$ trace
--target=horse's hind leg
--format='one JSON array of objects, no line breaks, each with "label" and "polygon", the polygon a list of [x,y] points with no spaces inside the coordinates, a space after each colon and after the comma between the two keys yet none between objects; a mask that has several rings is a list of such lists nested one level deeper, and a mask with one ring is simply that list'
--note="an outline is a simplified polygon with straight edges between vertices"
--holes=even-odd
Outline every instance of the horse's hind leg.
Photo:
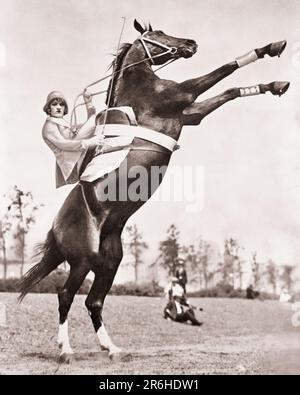
[{"label": "horse's hind leg", "polygon": [[116,231],[107,235],[101,240],[98,265],[95,271],[95,279],[85,303],[92,320],[93,325],[102,349],[108,350],[111,358],[122,351],[118,347],[113,344],[105,328],[102,318],[102,311],[105,298],[112,285],[114,278],[122,258],[122,245],[119,231]]},{"label": "horse's hind leg", "polygon": [[229,89],[221,94],[214,97],[198,103],[194,103],[186,108],[183,112],[183,121],[184,125],[195,125],[199,124],[206,116],[224,104],[230,101],[239,97],[248,96],[252,96],[266,93],[268,91],[275,95],[281,96],[283,94],[288,90],[290,83],[285,81],[277,81],[267,84],[259,84],[254,86]]},{"label": "horse's hind leg", "polygon": [[111,359],[115,355],[120,353],[121,349],[114,344],[110,338],[107,332],[102,319],[102,311],[105,297],[108,292],[110,287],[107,287],[106,281],[107,277],[97,273],[93,284],[89,294],[86,300],[86,306],[91,317],[93,325],[99,341],[102,350],[107,350]]},{"label": "horse's hind leg", "polygon": [[69,311],[75,295],[90,270],[89,262],[83,258],[81,262],[72,263],[69,276],[62,290],[58,293],[59,305],[59,320],[58,343],[60,350],[61,348],[60,358],[60,362],[65,362],[69,363],[70,359],[70,355],[74,353],[69,343],[68,326],[68,319],[67,319]]},{"label": "horse's hind leg", "polygon": [[197,125],[209,114],[224,104],[238,97],[239,97],[239,92],[238,88],[234,88],[226,91],[214,97],[201,102],[197,102],[185,108],[183,112],[183,121],[184,125]]}]

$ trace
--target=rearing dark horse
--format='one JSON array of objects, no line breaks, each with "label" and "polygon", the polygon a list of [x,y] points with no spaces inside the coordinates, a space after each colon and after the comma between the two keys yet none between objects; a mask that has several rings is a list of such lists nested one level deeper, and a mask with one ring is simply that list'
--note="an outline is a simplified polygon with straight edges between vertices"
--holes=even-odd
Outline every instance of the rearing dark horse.
[{"label": "rearing dark horse", "polygon": [[[129,217],[144,204],[144,201],[123,200],[109,201],[102,199],[104,177],[92,183],[83,182],[72,190],[56,217],[43,249],[43,258],[22,279],[21,300],[33,286],[57,267],[61,263],[66,260],[70,266],[69,278],[59,294],[59,324],[58,342],[61,349],[61,360],[67,360],[72,352],[69,342],[67,316],[75,295],[88,273],[92,270],[96,276],[86,301],[86,305],[102,348],[107,349],[112,357],[121,350],[113,344],[105,329],[102,318],[102,311],[105,298],[110,289],[122,257],[121,233]],[[213,98],[200,102],[195,102],[198,96],[232,73],[239,68],[267,55],[271,57],[278,56],[282,53],[286,45],[285,41],[270,44],[262,48],[255,49],[246,54],[206,75],[179,83],[158,78],[152,70],[152,65],[162,65],[172,59],[189,58],[197,52],[197,43],[193,40],[171,37],[159,30],[153,31],[150,25],[146,30],[136,20],[134,26],[142,35],[132,44],[125,44],[115,60],[115,70],[119,72],[112,82],[112,93],[108,107],[129,106],[133,109],[139,125],[178,140],[184,125],[199,125],[203,118],[225,103],[239,97],[266,93],[268,90],[274,95],[282,95],[289,87],[289,82],[275,82],[244,88],[232,88]],[[135,165],[143,166],[150,176],[152,166],[167,166],[171,157],[171,152],[153,142],[144,140],[140,137],[135,138],[127,159],[128,172]],[[128,188],[134,180],[115,169],[115,178],[126,177]],[[93,187],[99,199],[93,199]]]}]

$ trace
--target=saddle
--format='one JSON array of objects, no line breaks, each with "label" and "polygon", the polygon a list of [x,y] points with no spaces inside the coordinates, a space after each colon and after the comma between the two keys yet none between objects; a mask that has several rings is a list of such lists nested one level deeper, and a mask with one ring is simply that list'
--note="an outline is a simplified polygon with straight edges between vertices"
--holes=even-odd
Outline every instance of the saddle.
[{"label": "saddle", "polygon": [[[129,107],[125,108],[124,106],[119,108],[112,108],[108,109],[107,114],[105,114],[105,110],[97,114],[95,121],[96,125],[100,125],[107,124],[120,124],[125,125],[136,126],[137,122],[133,110]],[[81,176],[88,165],[95,156],[97,156],[97,148],[90,148],[87,152],[83,161],[79,172],[79,176]],[[115,151],[118,150],[123,149],[123,146],[120,146],[113,150]],[[132,113],[131,113],[126,109],[130,108]],[[109,152],[113,152],[108,150],[103,151],[103,153],[108,151]]]},{"label": "saddle", "polygon": [[[110,108],[99,113],[96,117],[96,126],[103,125],[107,125],[104,133],[106,137],[104,146],[100,153],[97,153],[97,149],[93,148],[88,150],[80,168],[79,175],[83,181],[87,181],[91,182],[95,180],[94,171],[100,174],[97,169],[104,169],[103,173],[111,171],[119,167],[121,163],[126,157],[131,150],[136,150],[151,151],[170,155],[174,151],[179,148],[177,142],[170,137],[152,130],[138,126],[134,113],[131,107]],[[110,156],[104,154],[111,154]],[[87,172],[84,171],[88,168]]]},{"label": "saddle", "polygon": [[138,125],[134,112],[132,108],[127,106],[120,106],[122,107],[114,108],[108,108],[107,111],[107,115],[104,114],[106,114],[106,110],[103,111],[99,113],[96,117],[95,121],[96,125],[103,125],[105,121],[105,115],[106,117],[106,123],[109,124],[122,124],[136,126]]}]

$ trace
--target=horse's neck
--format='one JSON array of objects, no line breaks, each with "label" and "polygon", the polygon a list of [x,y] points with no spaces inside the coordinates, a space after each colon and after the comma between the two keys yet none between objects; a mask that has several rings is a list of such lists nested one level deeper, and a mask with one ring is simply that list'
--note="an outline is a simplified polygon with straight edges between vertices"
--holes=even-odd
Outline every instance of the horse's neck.
[{"label": "horse's neck", "polygon": [[138,44],[134,44],[129,50],[126,56],[125,57],[124,62],[122,67],[126,67],[130,65],[134,65],[128,69],[129,72],[133,70],[134,67],[135,72],[146,74],[150,76],[156,77],[151,67],[151,61],[147,59],[147,55],[146,57],[145,51],[140,43]]},{"label": "horse's neck", "polygon": [[[122,91],[128,89],[125,82],[130,81],[130,86],[132,86],[132,80],[140,85],[149,80],[158,78],[154,73],[151,67],[150,61],[147,61],[144,50],[139,44],[135,44],[130,49],[125,57],[120,69],[125,69],[120,75],[120,76],[116,82],[113,93],[114,98],[113,103],[114,106],[122,105]],[[130,103],[125,104],[130,106]]]},{"label": "horse's neck", "polygon": [[[136,117],[140,126],[144,126],[167,135],[178,140],[181,130],[181,125],[177,115],[169,113],[165,117],[155,110],[159,107],[158,98],[154,97],[155,92],[154,85],[161,79],[156,76],[151,67],[150,61],[146,59],[145,50],[138,44],[134,44],[130,49],[125,57],[121,69],[133,64],[133,66],[125,69],[116,83],[113,92],[113,106],[119,106],[126,105],[134,108]],[[140,62],[144,60],[146,62]],[[166,114],[169,109],[168,107]]]}]

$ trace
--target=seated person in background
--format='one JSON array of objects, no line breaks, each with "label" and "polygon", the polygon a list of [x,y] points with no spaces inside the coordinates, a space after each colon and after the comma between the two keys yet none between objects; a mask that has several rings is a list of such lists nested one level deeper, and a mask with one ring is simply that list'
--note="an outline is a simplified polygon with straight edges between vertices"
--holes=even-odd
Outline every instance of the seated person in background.
[{"label": "seated person in background", "polygon": [[[167,290],[167,295],[168,293],[169,300],[164,310],[164,319],[170,319],[177,322],[185,322],[190,321],[193,325],[200,326],[203,324],[198,321],[196,317],[195,318],[194,308],[189,302],[186,298],[185,293],[183,287],[179,283],[178,277],[173,277],[171,285]],[[188,309],[184,309],[185,306]]]},{"label": "seated person in background", "polygon": [[251,300],[258,298],[260,296],[260,292],[253,289],[253,285],[251,283],[246,290],[246,295],[247,299],[253,299]]}]

